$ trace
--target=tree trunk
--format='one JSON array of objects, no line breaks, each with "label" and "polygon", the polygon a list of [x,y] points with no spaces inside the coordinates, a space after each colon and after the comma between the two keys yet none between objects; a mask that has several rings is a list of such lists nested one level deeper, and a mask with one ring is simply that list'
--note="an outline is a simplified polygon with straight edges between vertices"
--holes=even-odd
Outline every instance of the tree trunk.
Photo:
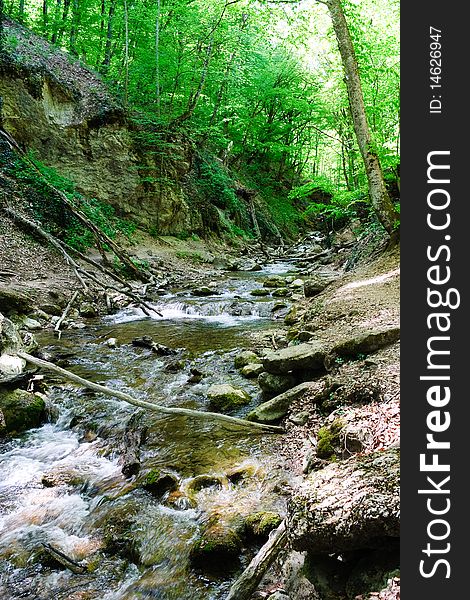
[{"label": "tree trunk", "polygon": [[161,8],[161,4],[160,0],[157,0],[157,11],[155,25],[155,63],[156,67],[155,86],[156,104],[157,116],[160,117],[161,100],[160,95],[160,66],[159,68],[160,59],[159,55],[160,49],[160,24]]},{"label": "tree trunk", "polygon": [[358,145],[364,162],[368,182],[370,199],[373,207],[381,223],[389,234],[393,231],[397,216],[386,188],[378,155],[373,144],[367,119],[356,57],[350,34],[340,0],[323,0],[328,8],[336,36],[345,74],[345,78],[350,104],[355,133],[358,141]]}]

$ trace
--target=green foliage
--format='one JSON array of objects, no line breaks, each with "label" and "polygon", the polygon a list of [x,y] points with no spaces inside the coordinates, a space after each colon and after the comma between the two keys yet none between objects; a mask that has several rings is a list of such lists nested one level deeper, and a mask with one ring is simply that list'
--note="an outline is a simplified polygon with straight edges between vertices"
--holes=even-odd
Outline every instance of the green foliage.
[{"label": "green foliage", "polygon": [[208,158],[202,160],[199,169],[199,176],[196,185],[206,199],[219,208],[233,214],[244,209],[237,197],[234,190],[233,183],[227,172],[218,165],[215,160]]}]

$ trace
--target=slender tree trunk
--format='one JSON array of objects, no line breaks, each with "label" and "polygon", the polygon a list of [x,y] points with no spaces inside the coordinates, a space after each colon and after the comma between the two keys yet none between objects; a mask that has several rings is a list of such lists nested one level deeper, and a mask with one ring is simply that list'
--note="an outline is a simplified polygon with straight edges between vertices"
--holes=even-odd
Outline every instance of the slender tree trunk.
[{"label": "slender tree trunk", "polygon": [[328,7],[342,60],[354,127],[359,147],[364,163],[368,182],[370,199],[373,207],[381,223],[389,234],[393,231],[396,220],[396,214],[392,202],[386,189],[382,170],[377,152],[373,144],[367,119],[356,57],[350,34],[340,0],[324,0],[323,2]]},{"label": "slender tree trunk", "polygon": [[124,101],[126,107],[128,104],[128,97],[129,75],[129,34],[128,13],[128,9],[127,0],[124,0],[124,14],[125,36],[125,52],[124,63],[125,71],[124,94]]},{"label": "slender tree trunk", "polygon": [[48,23],[48,4],[47,0],[43,0],[42,9],[43,32],[43,34],[45,37],[47,33]]},{"label": "slender tree trunk", "polygon": [[116,5],[117,0],[111,0],[108,13],[106,40],[104,55],[104,58],[102,64],[102,71],[106,74],[109,69],[111,61],[112,53],[113,31],[113,21]]},{"label": "slender tree trunk", "polygon": [[155,83],[156,105],[157,116],[160,117],[161,102],[160,91],[160,70],[159,65],[160,59],[159,55],[160,49],[160,26],[161,4],[161,0],[157,0],[157,9],[155,27],[155,60],[156,70]]}]

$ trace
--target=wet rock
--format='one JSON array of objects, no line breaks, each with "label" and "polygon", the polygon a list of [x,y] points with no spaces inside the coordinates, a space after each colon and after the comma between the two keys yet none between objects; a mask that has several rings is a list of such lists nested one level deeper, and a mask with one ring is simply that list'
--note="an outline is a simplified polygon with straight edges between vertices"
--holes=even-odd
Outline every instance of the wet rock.
[{"label": "wet rock", "polygon": [[332,353],[341,356],[356,356],[359,354],[367,354],[394,343],[400,339],[400,327],[389,327],[382,329],[363,332],[352,338],[346,339],[335,345],[332,349]]},{"label": "wet rock", "polygon": [[265,541],[268,539],[269,533],[278,527],[282,521],[281,517],[278,513],[266,511],[267,512],[257,512],[248,516],[245,521],[245,531],[248,538],[255,538]]},{"label": "wet rock", "polygon": [[249,420],[264,423],[272,423],[280,420],[286,415],[292,402],[307,393],[317,389],[317,384],[313,382],[304,382],[285,392],[263,403],[248,413],[247,418]]},{"label": "wet rock", "polygon": [[160,498],[166,493],[176,491],[178,487],[178,479],[174,474],[167,472],[152,469],[146,476],[143,483],[143,488],[154,496]]},{"label": "wet rock", "polygon": [[187,510],[195,508],[197,505],[195,501],[187,496],[184,492],[177,490],[176,491],[170,492],[164,502],[165,505],[176,510]]},{"label": "wet rock", "polygon": [[301,551],[307,550],[311,554],[343,552],[385,546],[399,537],[399,488],[400,454],[398,449],[377,452],[363,456],[355,456],[345,461],[330,464],[325,468],[310,475],[294,492],[288,507],[287,528],[292,548]]},{"label": "wet rock", "polygon": [[141,347],[146,348],[151,350],[158,355],[161,356],[176,355],[177,351],[166,346],[156,343],[151,336],[144,336],[140,338],[136,338],[132,340],[132,345],[136,347]]},{"label": "wet rock", "polygon": [[205,376],[203,372],[198,369],[193,367],[190,370],[191,375],[188,379],[188,383],[191,384],[195,384],[200,382]]},{"label": "wet rock", "polygon": [[223,482],[221,478],[217,476],[207,475],[202,474],[195,477],[190,481],[187,487],[189,492],[196,493],[204,489],[210,489],[210,488],[219,490],[222,489]]},{"label": "wet rock", "polygon": [[270,291],[266,289],[260,288],[256,288],[252,290],[251,289],[250,294],[253,296],[268,296],[270,295]]},{"label": "wet rock", "polygon": [[258,355],[253,352],[248,350],[244,350],[235,356],[234,360],[234,364],[235,368],[240,369],[250,364],[257,363],[261,363],[261,360]]},{"label": "wet rock", "polygon": [[289,371],[308,370],[324,370],[324,360],[327,353],[327,348],[322,342],[318,342],[303,343],[298,345],[294,345],[274,352],[267,353],[263,359],[263,366],[268,373],[279,374],[288,373]]},{"label": "wet rock", "polygon": [[44,473],[40,482],[46,487],[73,486],[78,486],[83,484],[85,480],[84,476],[77,473],[72,466],[59,466]]},{"label": "wet rock", "polygon": [[306,280],[304,284],[304,291],[305,297],[313,297],[323,291],[327,286],[328,282],[323,279],[319,277],[313,277]]},{"label": "wet rock", "polygon": [[0,438],[5,436],[7,434],[7,430],[5,418],[2,411],[0,409]]},{"label": "wet rock", "polygon": [[96,308],[92,303],[86,302],[84,302],[80,304],[79,308],[79,312],[82,317],[88,318],[92,318],[98,316],[98,313]]},{"label": "wet rock", "polygon": [[278,288],[273,291],[272,294],[273,297],[286,297],[290,295],[291,294],[290,290],[286,287],[281,287],[283,288]]},{"label": "wet rock", "polygon": [[215,410],[225,412],[245,405],[250,402],[250,397],[248,393],[241,389],[228,384],[216,384],[209,387],[207,394],[210,401],[211,408]]},{"label": "wet rock", "polygon": [[297,288],[302,288],[304,285],[304,280],[299,278],[300,279],[295,279],[291,284],[292,287]]},{"label": "wet rock", "polygon": [[196,288],[191,290],[191,295],[199,297],[210,296],[218,293],[213,288],[206,286],[201,286],[203,287]]},{"label": "wet rock", "polygon": [[176,373],[184,369],[185,367],[185,361],[180,359],[170,359],[166,364],[164,368],[164,371],[168,373]]},{"label": "wet rock", "polygon": [[253,263],[249,269],[249,271],[261,271],[263,266],[258,263],[254,263],[254,265]]},{"label": "wet rock", "polygon": [[285,287],[286,281],[283,277],[279,276],[273,276],[268,278],[263,282],[263,286],[267,288],[274,288]]},{"label": "wet rock", "polygon": [[232,524],[227,523],[216,517],[212,517],[202,529],[198,538],[191,548],[189,557],[193,566],[205,572],[212,572],[229,573],[239,567],[239,558],[242,548],[242,538],[239,531],[240,527]]},{"label": "wet rock", "polygon": [[[271,394],[279,394],[291,388],[295,385],[296,381],[295,377],[290,374],[277,375],[265,372],[262,372],[258,378],[258,383],[264,393]],[[264,369],[263,365],[260,366]]]},{"label": "wet rock", "polygon": [[241,375],[246,378],[249,379],[258,377],[264,370],[263,364],[259,363],[253,363],[245,366],[240,370]]},{"label": "wet rock", "polygon": [[246,466],[240,466],[229,469],[226,473],[227,480],[234,485],[238,485],[244,482],[253,477],[256,473],[256,469],[254,465],[250,465]]},{"label": "wet rock", "polygon": [[25,391],[21,389],[11,391],[4,391],[0,390],[0,410],[3,414],[5,423],[7,433],[19,433],[35,427],[39,427],[46,419],[45,402],[41,395]]}]

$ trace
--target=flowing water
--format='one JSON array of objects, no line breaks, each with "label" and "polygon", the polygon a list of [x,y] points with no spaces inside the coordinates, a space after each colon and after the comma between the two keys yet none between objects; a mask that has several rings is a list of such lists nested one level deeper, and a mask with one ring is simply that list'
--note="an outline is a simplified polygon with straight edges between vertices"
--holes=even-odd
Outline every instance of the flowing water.
[{"label": "flowing water", "polygon": [[[279,491],[289,479],[272,454],[272,437],[252,433],[241,427],[193,418],[178,418],[137,412],[133,406],[58,382],[50,390],[51,422],[0,446],[0,598],[125,600],[156,597],[163,600],[216,600],[225,596],[233,576],[197,572],[190,566],[189,553],[200,529],[211,515],[226,521],[261,510],[285,511],[284,500]],[[43,333],[40,342],[74,373],[150,401],[201,410],[208,410],[207,390],[213,383],[231,383],[246,390],[253,400],[235,415],[242,416],[259,402],[259,388],[234,370],[233,359],[240,348],[249,347],[251,333],[273,327],[280,303],[271,298],[254,298],[250,293],[269,274],[290,272],[289,263],[269,264],[263,272],[242,274],[217,282],[217,294],[201,298],[177,291],[162,297],[153,305],[158,312],[149,317],[137,309],[128,309],[90,324],[85,330],[66,330],[59,342],[51,334]],[[126,478],[122,473],[122,446],[133,423],[148,429],[141,451],[141,475]],[[143,475],[153,469],[163,469],[177,479],[178,491],[156,498],[142,487]],[[159,356],[149,349],[134,347],[131,340],[145,335],[177,352],[171,356]],[[66,568],[47,550],[52,547],[77,563],[78,570]],[[203,376],[191,381],[190,369],[197,369]],[[106,341],[114,336],[118,347],[111,349]],[[195,485],[204,475],[211,485]],[[250,551],[244,553],[239,568],[250,558]]]}]

